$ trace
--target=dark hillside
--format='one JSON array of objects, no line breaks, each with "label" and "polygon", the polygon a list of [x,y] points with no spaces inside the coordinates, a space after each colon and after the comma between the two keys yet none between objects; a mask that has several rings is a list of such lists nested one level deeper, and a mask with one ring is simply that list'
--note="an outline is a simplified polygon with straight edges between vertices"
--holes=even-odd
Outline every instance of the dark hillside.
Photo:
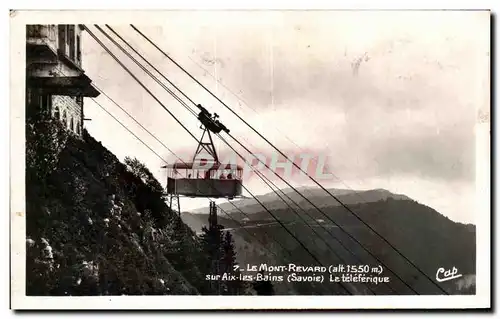
[{"label": "dark hillside", "polygon": [[[284,265],[290,262],[305,265],[317,264],[267,212],[255,211],[248,217],[235,211],[230,218],[220,214],[219,223],[227,230],[199,228],[207,223],[207,215],[184,213],[183,221],[166,206],[163,188],[146,167],[137,160],[127,158],[124,164],[86,132],[79,138],[66,132],[58,122],[39,113],[27,119],[26,144],[26,181],[27,295],[97,295],[188,294],[253,294],[246,285],[237,282],[219,285],[204,280],[206,274],[212,273],[210,260],[218,258],[226,271],[239,262],[243,269],[248,264]],[[475,290],[475,227],[453,222],[434,210],[401,195],[394,195],[382,189],[363,193],[364,201],[356,203],[356,198],[348,193],[341,195],[353,197],[349,207],[394,245],[430,277],[434,278],[438,268],[457,267],[464,278],[442,283],[442,287],[450,294],[473,294]],[[365,264],[371,267],[379,264],[318,211],[305,207],[309,217],[302,213],[309,226],[288,209],[279,208],[278,199],[267,198],[273,213],[325,264],[345,263],[354,265]],[[420,294],[439,294],[435,286],[415,270],[343,208],[324,200],[321,206],[325,213],[374,253]],[[273,289],[276,294],[332,295],[344,293],[336,283],[294,282],[273,282]],[[378,294],[413,294],[408,288],[387,270],[383,273],[390,277],[390,285],[370,286]],[[371,293],[365,284],[347,284],[348,288],[359,295]],[[360,263],[333,239],[332,234],[360,258]],[[200,238],[185,223],[201,233]],[[250,204],[242,210],[254,210]],[[330,248],[317,235],[328,241]]]},{"label": "dark hillside", "polygon": [[43,113],[28,116],[26,128],[26,185],[27,291],[27,295],[79,295],[164,294],[211,294],[210,288],[203,279],[208,270],[203,268],[201,246],[198,237],[166,206],[162,187],[145,166],[135,160],[127,159],[125,164],[120,163],[117,158],[86,132],[81,139],[65,131],[56,120],[46,117]]},{"label": "dark hillside", "polygon": [[[440,283],[441,287],[451,294],[475,294],[476,254],[476,241],[475,226],[456,223],[431,208],[403,196],[388,194],[385,199],[348,205],[364,221],[384,237],[434,281],[439,268],[449,269],[456,267],[463,277],[457,280]],[[263,262],[282,264],[293,262],[303,264],[317,264],[306,252],[269,214],[262,210],[246,216],[237,212],[231,213],[232,218],[239,221],[242,226],[236,228],[231,221],[220,217],[220,222],[232,232],[238,244],[238,255],[241,263],[257,264]],[[271,212],[280,220],[314,253],[326,264],[345,263],[355,265],[365,265],[376,266],[380,264],[326,217],[316,210],[306,208],[306,213],[299,212],[309,225],[308,226],[293,212],[288,209],[276,209]],[[420,294],[442,294],[435,286],[344,208],[337,205],[330,205],[322,209],[328,217],[359,241]],[[276,283],[275,290],[280,294],[331,294],[336,287],[326,284],[321,285]],[[391,287],[380,285],[370,287],[378,294],[412,294],[414,293],[387,269],[383,272],[391,278]],[[365,285],[351,285],[351,288],[361,294],[369,293]],[[336,237],[362,261],[357,260],[336,241],[331,237]],[[204,219],[206,215],[200,214],[191,214],[191,219]],[[271,208],[279,206],[269,200]],[[243,208],[252,210],[251,205]],[[256,242],[257,237],[263,244]],[[281,243],[285,248],[279,246],[277,242]]]}]

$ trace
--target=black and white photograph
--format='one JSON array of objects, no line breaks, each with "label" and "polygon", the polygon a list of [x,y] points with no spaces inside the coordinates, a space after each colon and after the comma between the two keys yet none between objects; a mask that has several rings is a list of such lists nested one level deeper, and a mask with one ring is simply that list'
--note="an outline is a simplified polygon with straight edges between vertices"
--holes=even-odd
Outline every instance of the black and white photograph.
[{"label": "black and white photograph", "polygon": [[490,239],[490,122],[491,12],[486,10],[358,10],[210,10],[118,11],[18,11],[10,14],[11,164],[11,295],[13,308],[88,309],[266,309],[491,308]]}]

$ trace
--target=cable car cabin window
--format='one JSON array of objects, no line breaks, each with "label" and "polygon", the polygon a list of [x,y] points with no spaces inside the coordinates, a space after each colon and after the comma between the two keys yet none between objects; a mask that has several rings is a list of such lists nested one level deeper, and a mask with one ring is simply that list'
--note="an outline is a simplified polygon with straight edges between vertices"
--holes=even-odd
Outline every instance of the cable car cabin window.
[{"label": "cable car cabin window", "polygon": [[228,179],[229,174],[228,173],[226,170],[221,170],[220,172],[219,170],[218,179]]},{"label": "cable car cabin window", "polygon": [[185,169],[175,169],[175,168],[169,170],[169,177],[177,179],[188,178],[188,174],[190,174],[189,170]]},{"label": "cable car cabin window", "polygon": [[237,169],[208,169],[210,170],[187,168],[176,168],[170,167],[168,171],[167,176],[174,179],[205,179],[224,180],[228,179],[231,180],[235,179],[240,180],[242,175],[242,169],[238,167]]},{"label": "cable car cabin window", "polygon": [[242,182],[240,178],[243,170],[239,167],[223,166],[218,164],[210,169],[202,169],[198,166],[192,163],[185,163],[181,164],[177,163],[168,167],[167,194],[176,194],[191,197],[200,197],[227,198],[231,199],[241,195],[242,191]]}]

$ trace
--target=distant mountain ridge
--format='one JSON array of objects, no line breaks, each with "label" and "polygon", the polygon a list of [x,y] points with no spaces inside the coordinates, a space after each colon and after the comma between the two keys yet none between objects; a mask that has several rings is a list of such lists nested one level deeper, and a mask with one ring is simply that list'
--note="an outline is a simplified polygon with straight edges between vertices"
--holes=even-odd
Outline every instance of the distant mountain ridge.
[{"label": "distant mountain ridge", "polygon": [[[415,291],[422,295],[443,294],[435,285],[443,287],[449,294],[475,294],[476,225],[455,222],[431,208],[421,204],[404,195],[395,194],[383,189],[377,189],[357,192],[333,189],[333,193],[367,224],[373,228],[425,273],[427,278],[420,273],[351,213],[322,190],[301,188],[306,196],[320,208],[321,213],[289,189],[283,190],[299,203],[303,210],[297,210],[299,217],[273,193],[259,196],[259,198],[281,224],[259,205],[248,199],[233,201],[245,214],[223,204],[229,215],[219,212],[218,217],[220,224],[233,233],[238,251],[238,260],[241,265],[265,263],[269,265],[282,265],[291,262],[302,264],[316,264],[297,241],[285,230],[281,223],[298,238],[319,258],[327,264],[380,265],[378,261],[364,251],[360,245],[348,237],[347,233],[354,237],[369,251],[382,260],[405,281],[401,281],[386,267],[383,272],[390,277],[390,285],[379,285],[368,287],[362,284],[349,284],[348,288],[359,294],[370,294],[372,289],[378,294],[415,294]],[[338,286],[330,284],[296,283],[275,283],[277,294],[329,295],[341,293]],[[182,213],[182,220],[196,232],[207,223],[207,214],[195,213]],[[439,283],[435,281],[436,271],[442,267],[448,270],[455,266],[463,276],[461,280]]]},{"label": "distant mountain ridge", "polygon": [[[404,195],[396,194],[384,189],[362,190],[340,189],[332,188],[327,190],[339,199],[343,203],[347,205],[362,203],[374,202],[389,198],[405,200],[410,200],[410,198]],[[338,201],[330,196],[326,191],[316,187],[297,187],[296,189],[305,197],[315,205],[321,208],[336,205],[340,205]],[[284,209],[289,207],[273,192],[256,196],[259,201],[264,204],[269,209]],[[254,198],[244,198],[246,199],[233,200],[232,203],[247,214],[257,213],[262,211],[262,207]],[[290,205],[295,206],[286,196],[304,208],[314,208],[311,204],[291,188],[285,188],[278,192],[280,196],[284,198]],[[231,203],[220,203],[220,208],[229,213],[233,213],[238,211]],[[190,211],[193,214],[201,214],[208,213],[208,208],[201,208]]]}]

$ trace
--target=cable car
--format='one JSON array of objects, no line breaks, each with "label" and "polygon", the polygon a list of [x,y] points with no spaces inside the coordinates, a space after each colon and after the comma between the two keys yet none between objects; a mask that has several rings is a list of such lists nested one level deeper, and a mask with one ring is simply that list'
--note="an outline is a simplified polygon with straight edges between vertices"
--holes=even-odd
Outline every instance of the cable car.
[{"label": "cable car", "polygon": [[[198,118],[202,125],[203,133],[191,162],[178,162],[170,165],[162,166],[167,169],[167,185],[166,190],[168,203],[171,210],[176,211],[180,214],[180,209],[179,196],[210,198],[222,198],[233,199],[242,195],[242,186],[243,168],[235,164],[221,164],[218,158],[210,132],[218,134],[222,131],[229,133],[229,130],[219,121],[216,113],[212,114],[199,104],[197,106],[200,110]],[[201,159],[197,158],[204,150],[209,157]],[[209,138],[205,142],[204,138]]]},{"label": "cable car", "polygon": [[192,197],[227,198],[232,199],[241,195],[242,191],[242,186],[241,182],[243,173],[243,167],[233,164],[221,164],[216,162],[210,163],[190,162],[188,163],[177,163],[166,166],[167,170],[167,193],[171,194]]}]

